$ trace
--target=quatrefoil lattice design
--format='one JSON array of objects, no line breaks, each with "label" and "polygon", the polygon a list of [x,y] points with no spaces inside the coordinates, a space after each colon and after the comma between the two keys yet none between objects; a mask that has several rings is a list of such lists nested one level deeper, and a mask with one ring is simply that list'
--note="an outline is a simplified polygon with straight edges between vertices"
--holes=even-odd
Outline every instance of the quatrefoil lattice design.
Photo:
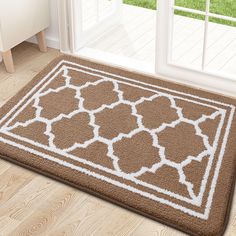
[{"label": "quatrefoil lattice design", "polygon": [[[103,76],[93,76],[64,67],[63,71],[46,87],[40,93],[36,93],[32,102],[27,105],[23,111],[24,115],[20,114],[6,127],[5,131],[32,141],[49,149],[78,158],[84,159],[85,163],[97,165],[104,170],[135,182],[149,188],[163,192],[178,199],[197,204],[201,201],[203,193],[203,178],[210,156],[215,154],[216,146],[215,136],[223,111],[190,102],[170,94],[159,91],[152,91],[111,78]],[[192,179],[192,171],[199,171],[199,178]],[[205,128],[211,126],[210,132]]]}]

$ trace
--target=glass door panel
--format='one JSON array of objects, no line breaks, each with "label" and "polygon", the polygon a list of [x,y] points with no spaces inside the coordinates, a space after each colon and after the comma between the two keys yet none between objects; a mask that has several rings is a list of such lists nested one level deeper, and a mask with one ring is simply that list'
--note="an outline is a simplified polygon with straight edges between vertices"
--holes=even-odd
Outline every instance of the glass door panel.
[{"label": "glass door panel", "polygon": [[76,17],[74,24],[74,28],[76,37],[75,42],[76,40],[75,50],[78,50],[87,44],[87,43],[92,41],[101,36],[102,33],[113,26],[119,23],[121,16],[121,12],[122,0],[74,0],[74,10]]},{"label": "glass door panel", "polygon": [[175,10],[173,21],[173,33],[172,50],[171,61],[176,64],[184,66],[192,67],[197,69],[201,69],[202,63],[202,55],[204,36],[204,16],[193,13],[188,13],[192,15],[186,16],[185,12],[179,10]]},{"label": "glass door panel", "polygon": [[219,73],[224,74],[229,74],[236,75],[236,27],[235,22],[222,19],[215,18],[210,16],[208,28],[210,33],[208,34],[207,41],[206,53],[205,70],[211,72]]},{"label": "glass door panel", "polygon": [[230,74],[230,77],[235,76],[235,71],[232,65],[236,63],[236,37],[235,33],[236,25],[236,1],[228,0],[224,1],[214,0],[174,0],[170,6],[172,8],[170,17],[171,21],[171,28],[168,50],[168,63],[173,65],[196,70],[203,72],[226,76]]}]

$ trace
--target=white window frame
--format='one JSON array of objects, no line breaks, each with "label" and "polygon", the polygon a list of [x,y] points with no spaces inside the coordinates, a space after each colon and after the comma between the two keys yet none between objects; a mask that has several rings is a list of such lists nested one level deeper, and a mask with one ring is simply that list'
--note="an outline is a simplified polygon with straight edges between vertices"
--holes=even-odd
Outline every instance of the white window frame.
[{"label": "white window frame", "polygon": [[[206,12],[191,9],[175,6],[174,0],[158,0],[157,23],[157,30],[156,53],[156,73],[164,76],[174,78],[178,81],[187,83],[214,91],[226,93],[235,96],[236,92],[236,76],[224,73],[218,74],[212,71],[205,71],[204,64],[205,64],[206,50],[207,39],[208,29],[208,17],[214,17],[229,20],[235,21],[235,19],[230,17],[214,14],[209,12],[209,4],[210,0],[206,0]],[[198,70],[178,64],[174,64],[171,60],[172,47],[173,31],[174,12],[175,8],[177,10],[186,11],[199,14],[206,16],[205,27],[204,43],[203,50],[203,56],[202,71]]]}]

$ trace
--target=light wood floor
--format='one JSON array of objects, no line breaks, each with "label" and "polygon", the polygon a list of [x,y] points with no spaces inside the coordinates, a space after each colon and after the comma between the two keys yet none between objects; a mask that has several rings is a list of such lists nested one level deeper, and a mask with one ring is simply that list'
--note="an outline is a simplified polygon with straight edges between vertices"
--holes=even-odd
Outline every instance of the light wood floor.
[{"label": "light wood floor", "polygon": [[[69,236],[88,236],[86,235],[105,236],[115,235],[123,236],[127,235],[138,236],[179,236],[184,234],[158,223],[111,204],[75,189],[40,175],[14,165],[0,159],[0,236],[13,235],[18,235]],[[59,55],[58,51],[51,49],[46,53],[40,53],[36,47],[28,43],[23,43],[12,52],[15,60],[16,73],[12,75],[6,73],[2,64],[0,64],[0,106],[2,105],[33,78],[44,66],[54,58]],[[236,198],[235,196],[231,214],[230,220],[225,236],[231,236],[236,235]]]}]

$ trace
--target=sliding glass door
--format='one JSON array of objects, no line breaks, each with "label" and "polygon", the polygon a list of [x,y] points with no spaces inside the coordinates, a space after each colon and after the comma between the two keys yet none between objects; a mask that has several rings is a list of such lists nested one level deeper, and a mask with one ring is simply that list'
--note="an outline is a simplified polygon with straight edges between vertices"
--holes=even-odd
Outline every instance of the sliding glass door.
[{"label": "sliding glass door", "polygon": [[[192,85],[235,95],[236,86],[236,0],[157,0],[158,10],[154,8],[150,9],[127,7],[124,15],[132,15],[131,9],[135,9],[138,14],[134,20],[124,21],[124,24],[133,23],[128,27],[122,27],[124,33],[127,29],[133,32],[123,40],[117,32],[111,30],[112,27],[120,23],[122,8],[124,6],[122,0],[69,0],[67,1],[59,0],[59,16],[62,11],[60,27],[62,47],[66,49],[65,51],[78,55],[100,60],[113,64],[152,73],[180,82],[188,83]],[[110,45],[115,51],[119,52],[122,45],[125,50],[125,54],[132,53],[147,47],[148,56],[155,52],[155,66],[146,65],[144,61],[131,60],[111,53],[102,53],[98,50],[90,50],[84,46],[98,39],[103,48]],[[146,31],[139,30],[142,26],[141,22],[149,21]],[[155,26],[155,16],[153,19],[153,13],[158,17]],[[139,37],[136,41],[132,42],[132,37]],[[156,30],[156,36],[151,35]],[[105,36],[101,37],[106,30]],[[155,42],[156,46],[151,42]]]},{"label": "sliding glass door", "polygon": [[154,4],[149,6],[143,5],[142,1],[103,0],[69,0],[71,3],[68,9],[73,13],[68,16],[71,20],[69,24],[71,27],[70,31],[71,35],[70,38],[74,40],[71,43],[73,49],[73,53],[78,56],[87,57],[117,65],[143,71],[154,72],[155,48],[156,14],[155,6],[155,0],[151,0]]},{"label": "sliding glass door", "polygon": [[[231,91],[229,84],[233,85],[235,90],[236,75],[236,1],[232,0],[218,1],[220,0],[191,0],[187,1],[181,0],[159,0],[159,5],[157,33],[156,72],[169,76],[176,75],[187,79],[196,84],[207,84],[218,89],[224,84],[223,87]],[[220,81],[224,78],[224,82]]]},{"label": "sliding glass door", "polygon": [[98,37],[104,32],[120,21],[121,13],[122,0],[77,0],[71,1],[70,8],[71,6],[71,11],[73,15],[73,32],[74,36],[73,51],[77,51],[88,43],[94,40]]}]

